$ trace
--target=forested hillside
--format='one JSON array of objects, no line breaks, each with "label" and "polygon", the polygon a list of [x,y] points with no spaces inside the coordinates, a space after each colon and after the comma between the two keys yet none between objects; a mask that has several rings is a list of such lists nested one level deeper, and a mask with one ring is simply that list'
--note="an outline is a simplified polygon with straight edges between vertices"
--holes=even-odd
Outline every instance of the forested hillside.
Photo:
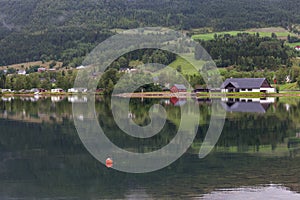
[{"label": "forested hillside", "polygon": [[247,28],[271,26],[279,26],[286,27],[292,24],[300,24],[300,13],[298,9],[300,6],[300,1],[296,0],[233,0],[229,1],[223,0],[129,0],[25,0],[0,0],[0,65],[6,65],[14,63],[37,60],[47,60],[51,59],[63,61],[67,65],[75,66],[81,62],[83,56],[88,52],[97,44],[114,33],[113,28],[121,28],[125,29],[148,26],[165,26],[177,29],[189,30],[194,28],[209,27],[214,31],[243,29]]},{"label": "forested hillside", "polygon": [[54,26],[82,26],[86,27],[92,25],[103,28],[131,28],[143,26],[168,26],[185,29],[204,27],[212,27],[217,30],[225,30],[256,27],[269,25],[284,26],[290,23],[300,23],[300,15],[299,10],[300,2],[296,0],[232,0],[228,1],[224,0],[144,0],[54,0],[50,1],[46,0],[26,0],[22,1],[16,0],[1,0],[0,5],[0,9],[2,24],[9,29],[18,29],[24,27],[30,28],[34,30],[39,29],[45,29]]},{"label": "forested hillside", "polygon": [[[252,71],[256,68],[262,69],[275,70],[282,66],[291,66],[290,59],[296,56],[294,50],[289,47],[284,45],[284,41],[277,39],[275,34],[273,38],[269,37],[259,37],[259,34],[253,35],[246,33],[242,33],[235,36],[226,35],[222,36],[216,36],[215,40],[203,41],[199,41],[202,47],[208,51],[208,52],[215,61],[218,67],[239,66],[242,71]],[[197,59],[197,52],[196,57]]]}]

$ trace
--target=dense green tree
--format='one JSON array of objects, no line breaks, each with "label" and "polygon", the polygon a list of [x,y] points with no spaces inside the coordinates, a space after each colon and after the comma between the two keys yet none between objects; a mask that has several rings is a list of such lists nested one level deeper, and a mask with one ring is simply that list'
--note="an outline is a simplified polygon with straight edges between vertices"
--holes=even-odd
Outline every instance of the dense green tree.
[{"label": "dense green tree", "polygon": [[[243,33],[236,36],[226,35],[221,35],[217,37],[217,39],[206,41],[199,41],[200,43],[208,52],[215,61],[216,65],[219,67],[227,67],[233,65],[238,65],[242,71],[250,71],[257,67],[261,69],[268,69],[273,70],[277,69],[283,65],[290,67],[290,59],[295,56],[294,50],[291,48],[283,45],[283,41],[279,40],[275,38],[265,37],[262,38],[251,34]],[[206,59],[204,51],[202,47],[199,44],[196,48],[195,57],[197,59]]]},{"label": "dense green tree", "polygon": [[104,91],[105,96],[106,95],[110,95],[113,91],[114,87],[114,84],[112,80],[110,79],[108,79],[108,82],[106,87]]}]

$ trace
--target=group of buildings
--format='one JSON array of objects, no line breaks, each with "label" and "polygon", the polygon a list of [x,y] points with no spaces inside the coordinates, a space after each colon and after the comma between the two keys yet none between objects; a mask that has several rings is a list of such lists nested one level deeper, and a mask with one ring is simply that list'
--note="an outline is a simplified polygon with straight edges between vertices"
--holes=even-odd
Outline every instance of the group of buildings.
[{"label": "group of buildings", "polygon": [[[271,86],[271,85],[266,78],[229,78],[224,81],[220,88],[200,88],[202,87],[195,88],[194,93],[201,92],[206,92],[215,91],[224,93],[237,92],[243,93],[244,92],[250,92],[275,93],[276,89]],[[61,88],[56,88],[49,90],[51,91],[46,91],[45,89],[39,88],[34,88],[30,90],[22,90],[17,92],[26,93],[42,93],[42,92],[61,93],[65,92],[72,93],[87,93],[89,89],[85,88],[71,88],[66,91]],[[168,90],[172,93],[186,93],[187,91],[187,87],[183,84],[175,84],[169,89]],[[1,93],[8,92],[14,92],[9,89],[2,89]]]},{"label": "group of buildings", "polygon": [[[88,89],[86,88],[71,88],[66,91],[64,89],[60,88],[55,88],[48,91],[48,90],[41,88],[33,88],[29,90],[27,90],[23,89],[16,92],[20,93],[33,93],[35,94],[48,92],[53,93],[62,93],[66,92],[71,93],[87,93],[88,91]],[[5,93],[15,93],[15,91],[14,91],[10,89],[1,89],[0,92]]]},{"label": "group of buildings", "polygon": [[[203,88],[195,88],[194,92],[202,92],[217,91],[225,93],[236,92],[241,92],[239,93],[248,92],[254,92],[271,93],[275,93],[277,89],[273,88],[266,78],[230,78],[225,80],[222,84],[220,88],[215,89]],[[174,84],[174,86],[169,90],[173,93],[183,92],[187,92],[187,88],[182,84]]]}]

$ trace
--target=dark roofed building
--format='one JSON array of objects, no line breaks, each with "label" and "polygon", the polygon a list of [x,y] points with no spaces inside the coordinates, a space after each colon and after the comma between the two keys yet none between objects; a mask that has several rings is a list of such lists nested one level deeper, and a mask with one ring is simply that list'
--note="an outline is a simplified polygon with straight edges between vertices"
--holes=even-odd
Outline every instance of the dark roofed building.
[{"label": "dark roofed building", "polygon": [[198,85],[197,84],[194,88],[193,92],[195,93],[200,92],[207,92],[208,94],[209,90],[210,89],[204,88],[202,86]]},{"label": "dark roofed building", "polygon": [[268,93],[275,92],[275,90],[270,84],[267,80],[266,78],[229,78],[231,79],[226,79],[224,83],[221,86],[221,91],[224,92],[263,92]]}]

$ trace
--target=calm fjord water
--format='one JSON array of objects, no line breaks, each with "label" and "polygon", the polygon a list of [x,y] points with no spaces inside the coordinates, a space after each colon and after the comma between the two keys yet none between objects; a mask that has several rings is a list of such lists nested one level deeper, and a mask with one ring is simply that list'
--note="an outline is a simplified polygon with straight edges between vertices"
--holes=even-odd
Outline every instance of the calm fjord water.
[{"label": "calm fjord water", "polygon": [[148,152],[163,147],[175,136],[180,120],[180,104],[198,104],[200,109],[200,118],[198,131],[193,144],[183,156],[171,165],[158,171],[145,174],[129,174],[120,172],[107,168],[89,154],[78,137],[72,118],[72,102],[86,101],[85,97],[53,97],[39,100],[34,98],[20,99],[3,98],[0,102],[0,199],[168,199],[197,198],[210,199],[263,199],[267,198],[288,199],[298,199],[300,190],[300,158],[298,154],[300,150],[300,99],[287,99],[235,100],[229,99],[217,102],[220,109],[225,109],[227,113],[225,125],[221,136],[214,150],[205,159],[199,159],[198,154],[210,120],[212,100],[149,100],[131,99],[130,108],[131,112],[125,117],[132,118],[138,124],[143,126],[151,122],[147,112],[153,104],[161,104],[167,111],[167,122],[161,132],[149,139],[136,139],[125,134],[115,125],[110,108],[110,102],[106,99],[97,99],[96,110],[99,117],[99,123],[110,140],[115,144],[129,151],[140,152]]}]

